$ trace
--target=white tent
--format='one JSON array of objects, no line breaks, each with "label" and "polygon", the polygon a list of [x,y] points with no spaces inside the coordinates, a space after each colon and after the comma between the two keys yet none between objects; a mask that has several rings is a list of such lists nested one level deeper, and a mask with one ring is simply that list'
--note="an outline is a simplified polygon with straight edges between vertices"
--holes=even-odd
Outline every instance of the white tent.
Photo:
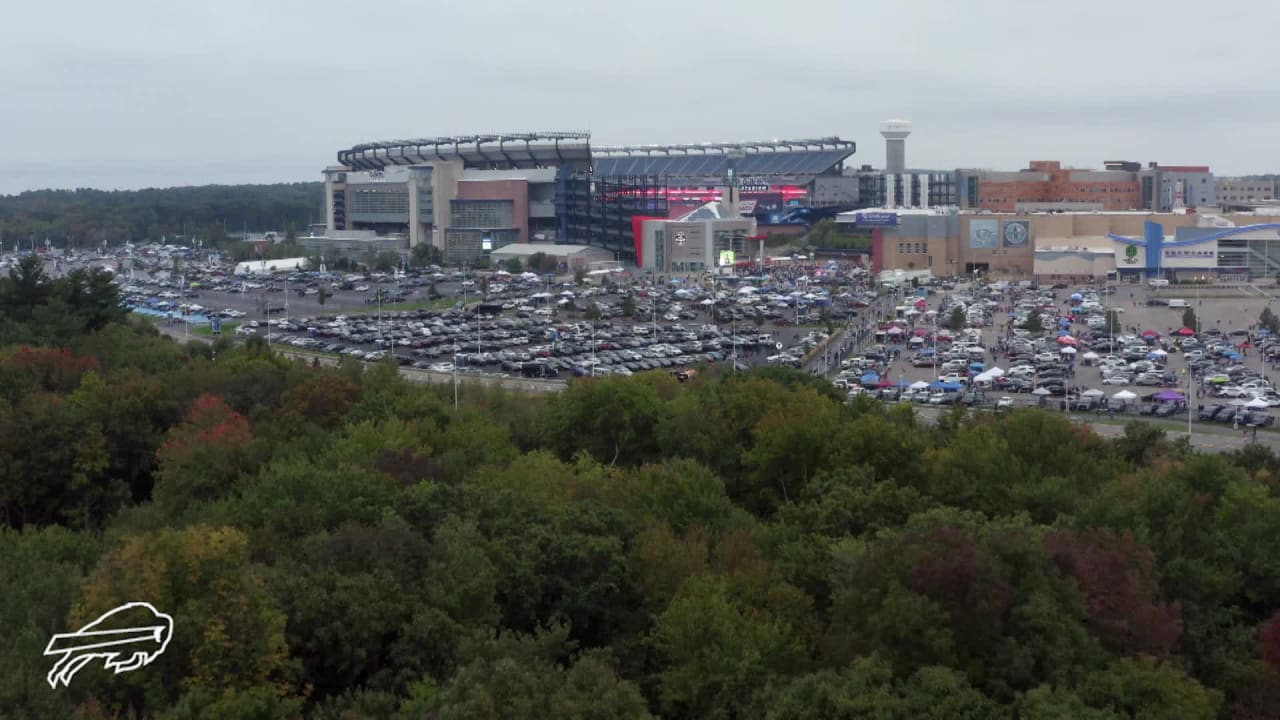
[{"label": "white tent", "polygon": [[233,274],[240,275],[267,274],[277,272],[292,272],[305,269],[308,263],[308,259],[303,257],[269,260],[255,260],[245,261],[237,264]]},{"label": "white tent", "polygon": [[1061,348],[1060,352],[1061,354],[1072,355],[1076,354],[1077,350],[1074,348],[1069,346]]},{"label": "white tent", "polygon": [[1032,395],[1041,396],[1041,397],[1050,395],[1052,393],[1048,389],[1042,387],[1034,389],[1031,393]]},{"label": "white tent", "polygon": [[929,387],[929,383],[924,381],[916,381],[909,386],[910,389],[915,390],[927,389]]},{"label": "white tent", "polygon": [[1097,352],[1089,351],[1082,355],[1082,359],[1089,360],[1095,360],[1100,359],[1100,356]]},{"label": "white tent", "polygon": [[1113,395],[1112,399],[1125,402],[1137,399],[1138,396],[1132,392],[1127,390],[1123,390]]},{"label": "white tent", "polygon": [[1089,389],[1082,393],[1082,397],[1100,397],[1106,395],[1103,391],[1096,389]]},{"label": "white tent", "polygon": [[997,366],[994,366],[984,372],[994,378],[998,378],[1003,377],[1006,373],[1005,371]]}]

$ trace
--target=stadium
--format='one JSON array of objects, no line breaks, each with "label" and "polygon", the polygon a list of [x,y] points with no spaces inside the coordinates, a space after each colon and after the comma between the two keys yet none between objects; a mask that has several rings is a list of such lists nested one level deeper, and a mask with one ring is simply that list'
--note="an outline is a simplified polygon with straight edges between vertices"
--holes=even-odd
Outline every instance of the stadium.
[{"label": "stadium", "polygon": [[534,132],[386,141],[362,144],[337,152],[338,164],[325,169],[326,233],[331,238],[403,237],[406,249],[426,242],[441,249],[449,261],[467,260],[511,243],[554,242],[592,245],[610,250],[617,259],[637,263],[645,258],[636,219],[680,219],[711,203],[729,203],[729,219],[746,216],[763,225],[810,221],[814,215],[831,216],[852,206],[857,197],[857,179],[844,174],[844,164],[857,148],[853,142],[834,137],[754,142],[592,147],[586,132]]}]

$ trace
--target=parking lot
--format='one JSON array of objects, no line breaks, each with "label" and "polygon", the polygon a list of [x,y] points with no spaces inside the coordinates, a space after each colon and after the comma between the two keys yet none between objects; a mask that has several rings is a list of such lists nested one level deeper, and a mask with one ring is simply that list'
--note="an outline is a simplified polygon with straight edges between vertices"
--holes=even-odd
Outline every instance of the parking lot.
[{"label": "parking lot", "polygon": [[436,372],[464,372],[531,378],[557,378],[664,370],[678,373],[700,363],[736,363],[741,368],[765,364],[802,367],[804,358],[828,338],[828,329],[843,326],[869,298],[856,290],[864,276],[825,265],[821,268],[774,267],[751,279],[682,278],[680,282],[659,282],[622,275],[594,283],[576,281],[571,277],[497,271],[477,273],[435,268],[399,273],[344,274],[303,272],[238,278],[217,267],[182,274],[132,272],[119,280],[130,305],[142,311],[172,315],[176,322],[222,317],[224,329],[242,338],[253,335],[301,349],[372,361],[394,357],[399,364]]},{"label": "parking lot", "polygon": [[[1275,303],[1268,291],[1249,286],[1205,288],[1198,296],[1195,289],[1115,283],[1108,285],[1065,285],[1034,289],[997,284],[964,284],[916,298],[905,292],[882,308],[875,334],[834,378],[854,394],[872,393],[888,399],[938,405],[956,403],[1002,407],[1037,405],[1053,408],[1112,413],[1140,413],[1185,420],[1189,410],[1193,418],[1232,426],[1269,425],[1274,422],[1266,409],[1280,405],[1280,396],[1273,388],[1278,343],[1267,331],[1256,327],[1261,310]],[[1183,308],[1168,306],[1182,299],[1197,315],[1197,327],[1183,329]],[[1043,333],[1026,332],[1025,324],[1032,311],[1039,312]],[[960,307],[963,328],[950,330],[955,309]],[[1115,311],[1115,332],[1106,331],[1107,311]]]}]

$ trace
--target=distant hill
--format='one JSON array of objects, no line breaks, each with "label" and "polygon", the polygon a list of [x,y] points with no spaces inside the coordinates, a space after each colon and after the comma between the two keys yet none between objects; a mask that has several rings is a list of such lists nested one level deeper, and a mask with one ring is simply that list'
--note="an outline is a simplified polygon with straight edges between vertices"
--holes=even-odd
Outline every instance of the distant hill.
[{"label": "distant hill", "polygon": [[304,232],[308,223],[324,221],[323,182],[259,185],[215,185],[122,191],[107,191],[90,189],[29,191],[16,195],[0,196],[0,238],[8,249],[16,243],[43,242],[47,236],[54,246],[112,244],[172,238],[185,234],[213,243],[220,242],[228,232],[278,230]]}]

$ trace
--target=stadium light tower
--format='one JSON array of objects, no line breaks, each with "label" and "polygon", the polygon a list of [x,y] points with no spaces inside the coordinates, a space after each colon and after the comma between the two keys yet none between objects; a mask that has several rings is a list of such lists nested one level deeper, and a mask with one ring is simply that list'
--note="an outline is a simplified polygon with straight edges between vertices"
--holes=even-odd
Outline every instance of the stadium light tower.
[{"label": "stadium light tower", "polygon": [[726,153],[727,159],[727,186],[724,203],[729,217],[736,219],[739,215],[740,191],[740,180],[737,173],[737,166],[739,161],[745,158],[746,152],[740,148],[733,148]]},{"label": "stadium light tower", "polygon": [[891,174],[900,174],[905,172],[905,140],[912,132],[912,125],[908,120],[892,119],[881,122],[880,133],[886,140],[886,157],[885,172]]}]

